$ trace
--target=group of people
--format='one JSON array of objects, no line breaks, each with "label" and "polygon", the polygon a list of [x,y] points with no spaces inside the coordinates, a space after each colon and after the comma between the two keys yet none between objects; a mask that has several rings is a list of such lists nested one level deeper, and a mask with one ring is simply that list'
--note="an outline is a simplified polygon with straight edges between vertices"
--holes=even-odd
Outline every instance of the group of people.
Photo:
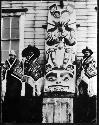
[{"label": "group of people", "polygon": [[[33,111],[33,103],[37,101],[37,104],[34,104],[34,105],[38,105],[37,107],[41,107],[39,106],[41,98],[42,95],[41,95],[43,80],[43,72],[42,67],[39,63],[39,59],[40,53],[39,49],[34,46],[28,45],[28,47],[23,50],[22,53],[22,57],[23,57],[22,61],[19,61],[19,59],[17,59],[16,54],[14,50],[11,50],[9,54],[9,59],[6,60],[2,70],[2,94],[3,104],[2,106],[3,122],[10,122],[14,121],[18,122],[25,121],[26,123],[26,118],[28,122],[36,119],[34,117],[33,115],[32,117]],[[37,120],[38,117],[39,119],[39,116],[35,116]],[[39,101],[38,101],[37,97],[38,98],[40,99]],[[34,96],[34,100],[32,100],[33,98]],[[32,104],[32,105],[30,104],[31,102]],[[34,106],[34,110],[35,108],[35,106]],[[27,112],[24,111],[26,110]],[[31,112],[30,114],[28,113]],[[23,111],[22,109],[23,107]],[[23,103],[24,102],[26,103]]]},{"label": "group of people", "polygon": [[[38,48],[36,48],[35,46],[28,45],[29,46],[22,51],[22,57],[23,57],[22,61],[20,61],[16,58],[16,55],[15,52],[12,50],[10,51],[10,53],[9,53],[9,59],[8,59],[5,61],[5,64],[3,65],[3,70],[2,70],[2,96],[3,98],[2,112],[3,111],[3,120],[4,122],[19,121],[19,120],[21,121],[22,119],[24,120],[22,122],[27,119],[27,121],[33,121],[33,118],[35,122],[37,120],[39,122],[39,120],[40,120],[41,123],[42,119],[36,119],[41,117],[38,116],[43,114],[41,114],[41,110],[42,110],[42,96],[43,87],[44,87],[44,80],[43,78],[44,73],[43,70],[40,64],[39,64],[38,58],[40,56],[40,52]],[[79,88],[79,95],[83,95],[84,93],[87,93],[89,96],[94,96],[95,95],[96,96],[97,95],[97,68],[96,68],[95,60],[93,59],[92,54],[93,54],[92,50],[87,47],[85,49],[82,50],[82,52],[84,54],[83,59],[82,59],[80,64],[81,64],[80,70],[81,70],[81,75],[80,75],[80,83],[79,83],[78,88]],[[24,104],[22,102],[25,102],[26,101],[27,102],[29,101],[29,104],[32,103],[32,105],[29,105],[25,107],[25,103]],[[24,108],[26,108],[27,111],[28,111],[28,113],[26,112],[26,116],[25,114],[24,111],[22,111],[23,106]],[[22,100],[22,96],[25,97],[25,101]],[[34,115],[34,109],[37,111],[35,113],[36,115]],[[34,105],[34,109],[30,107],[33,107],[33,103],[35,103]],[[31,99],[33,99],[34,96],[35,101]],[[83,89],[83,86],[86,87]],[[20,101],[20,97],[22,101]],[[38,96],[38,98],[35,98],[36,97]],[[32,100],[32,102],[30,102]],[[37,108],[35,108],[36,106]],[[39,114],[37,114],[39,112]],[[30,113],[29,115],[28,113]],[[24,117],[22,115],[24,115]],[[21,120],[20,120],[21,117]]]}]

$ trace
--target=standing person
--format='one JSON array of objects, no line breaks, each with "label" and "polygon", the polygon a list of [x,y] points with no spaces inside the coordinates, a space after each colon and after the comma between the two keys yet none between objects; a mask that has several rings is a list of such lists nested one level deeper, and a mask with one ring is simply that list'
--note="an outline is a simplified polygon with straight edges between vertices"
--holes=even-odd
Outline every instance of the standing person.
[{"label": "standing person", "polygon": [[[82,103],[87,105],[85,106],[83,106],[83,105],[79,103],[80,108],[83,109],[82,112],[82,116],[86,116],[85,117],[81,117],[82,122],[93,122],[95,123],[97,119],[96,118],[96,108],[97,104],[96,106],[97,96],[97,72],[96,63],[93,57],[92,56],[93,53],[92,50],[87,47],[86,48],[82,50],[82,52],[84,55],[82,61],[81,59],[82,64],[81,77],[81,81],[85,82],[88,86],[88,96],[86,95],[85,97],[83,96],[84,98],[89,98],[88,99],[84,99],[80,98],[82,97],[80,94],[79,97],[81,103],[82,101]],[[80,87],[79,89],[80,91],[78,92],[82,92]],[[81,114],[81,109],[80,112]],[[80,84],[82,84],[81,82]],[[83,92],[82,94],[84,94]],[[85,107],[87,108],[84,108]],[[83,112],[84,111],[86,112]],[[84,115],[85,114],[87,115]]]},{"label": "standing person", "polygon": [[[40,115],[39,107],[41,107],[41,98],[37,97],[38,95],[39,94],[38,91],[35,90],[35,84],[37,81],[38,79],[38,87],[39,85],[39,80],[42,76],[42,70],[41,66],[38,61],[38,57],[40,56],[40,52],[39,49],[34,46],[28,45],[28,47],[23,50],[22,53],[22,57],[23,57],[22,61],[24,76],[30,77],[33,78],[29,81],[26,81],[25,84],[25,90],[23,98],[24,98],[22,102],[22,115],[21,113],[22,117],[22,121],[25,122],[41,122]],[[22,78],[25,79],[25,78],[26,77]],[[36,93],[37,95],[35,95]]]},{"label": "standing person", "polygon": [[[35,82],[40,78],[42,77],[42,68],[40,64],[39,63],[38,57],[40,56],[40,52],[39,49],[34,46],[28,45],[29,46],[22,51],[23,62],[22,60],[23,64],[22,62],[23,66],[23,71],[25,76],[31,76],[33,78],[33,82]],[[35,95],[34,91],[33,93],[33,88],[32,83],[30,86],[30,84],[26,82],[25,87],[25,96],[28,97]]]},{"label": "standing person", "polygon": [[[75,103],[74,110],[75,108],[75,121],[81,123],[85,123],[96,122],[96,104],[97,88],[97,72],[96,63],[93,57],[92,56],[93,53],[92,50],[87,47],[86,48],[82,50],[83,55],[84,54],[83,58],[80,62],[78,67],[79,69],[77,73],[78,77],[77,75],[79,81],[77,82],[79,82],[78,89],[79,94],[75,100],[76,100]],[[78,75],[81,74],[81,76]],[[76,110],[77,109],[79,110]]]},{"label": "standing person", "polygon": [[86,48],[82,50],[82,52],[84,55],[82,60],[82,64],[81,79],[84,80],[88,85],[88,92],[89,96],[97,95],[97,72],[96,63],[93,57],[92,56],[93,53],[92,50],[87,47]]},{"label": "standing person", "polygon": [[[20,72],[22,71],[21,65],[19,60],[16,57],[15,51],[13,50],[11,50],[9,54],[9,59],[6,60],[4,65],[3,66],[2,75],[3,73],[2,89],[2,93],[5,94],[3,104],[2,110],[3,118],[3,122],[17,122],[19,120],[18,115],[19,117],[19,112],[17,112],[21,109],[19,109],[20,107],[19,103],[20,104],[21,88],[22,86],[20,85],[22,85],[20,80],[16,78],[14,74],[15,74],[16,70],[14,70],[18,68],[21,71]],[[17,67],[21,67],[19,68]]]}]

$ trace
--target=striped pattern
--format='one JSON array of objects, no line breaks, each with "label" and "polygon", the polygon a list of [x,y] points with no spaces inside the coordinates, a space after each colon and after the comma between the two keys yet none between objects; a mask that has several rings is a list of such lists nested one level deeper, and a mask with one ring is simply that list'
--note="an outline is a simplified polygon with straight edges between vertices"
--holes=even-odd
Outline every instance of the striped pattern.
[{"label": "striped pattern", "polygon": [[72,114],[73,110],[73,98],[44,98],[43,101],[43,122],[41,123],[73,123],[73,112]]},{"label": "striped pattern", "polygon": [[[43,25],[47,23],[47,19],[48,11],[49,6],[55,3],[59,5],[59,1],[2,1],[1,5],[3,9],[4,8],[27,8],[28,10],[26,13],[25,18],[24,37],[25,47],[29,46],[27,45],[29,44],[34,45],[40,49],[40,58],[42,64],[44,62],[45,46],[46,33],[46,29],[43,29],[42,26]],[[97,8],[97,0],[67,0],[69,1],[64,1],[64,4],[66,7],[67,3],[72,3],[75,5],[76,15],[76,23],[81,25],[77,29],[77,55],[78,59],[82,57],[82,55],[81,50],[86,47],[87,44],[92,50],[93,50],[95,59],[97,59],[97,12],[95,9],[96,6]]]}]

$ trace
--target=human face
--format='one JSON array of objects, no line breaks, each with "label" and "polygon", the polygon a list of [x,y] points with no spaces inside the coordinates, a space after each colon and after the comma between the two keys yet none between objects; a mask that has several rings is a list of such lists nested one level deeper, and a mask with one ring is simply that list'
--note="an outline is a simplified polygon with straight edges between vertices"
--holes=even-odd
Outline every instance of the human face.
[{"label": "human face", "polygon": [[14,60],[15,59],[15,55],[10,54],[9,57],[10,60]]},{"label": "human face", "polygon": [[85,58],[86,57],[90,56],[90,52],[88,51],[87,50],[84,54]]}]

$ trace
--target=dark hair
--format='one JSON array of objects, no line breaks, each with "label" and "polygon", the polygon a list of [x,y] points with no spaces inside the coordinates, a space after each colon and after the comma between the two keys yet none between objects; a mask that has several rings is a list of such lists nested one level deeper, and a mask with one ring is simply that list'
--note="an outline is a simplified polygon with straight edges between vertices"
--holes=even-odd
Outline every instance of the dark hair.
[{"label": "dark hair", "polygon": [[33,58],[38,58],[40,56],[40,52],[39,49],[34,46],[28,45],[28,47],[23,50],[22,53],[22,57],[26,57],[30,55],[32,56],[34,54]]}]

